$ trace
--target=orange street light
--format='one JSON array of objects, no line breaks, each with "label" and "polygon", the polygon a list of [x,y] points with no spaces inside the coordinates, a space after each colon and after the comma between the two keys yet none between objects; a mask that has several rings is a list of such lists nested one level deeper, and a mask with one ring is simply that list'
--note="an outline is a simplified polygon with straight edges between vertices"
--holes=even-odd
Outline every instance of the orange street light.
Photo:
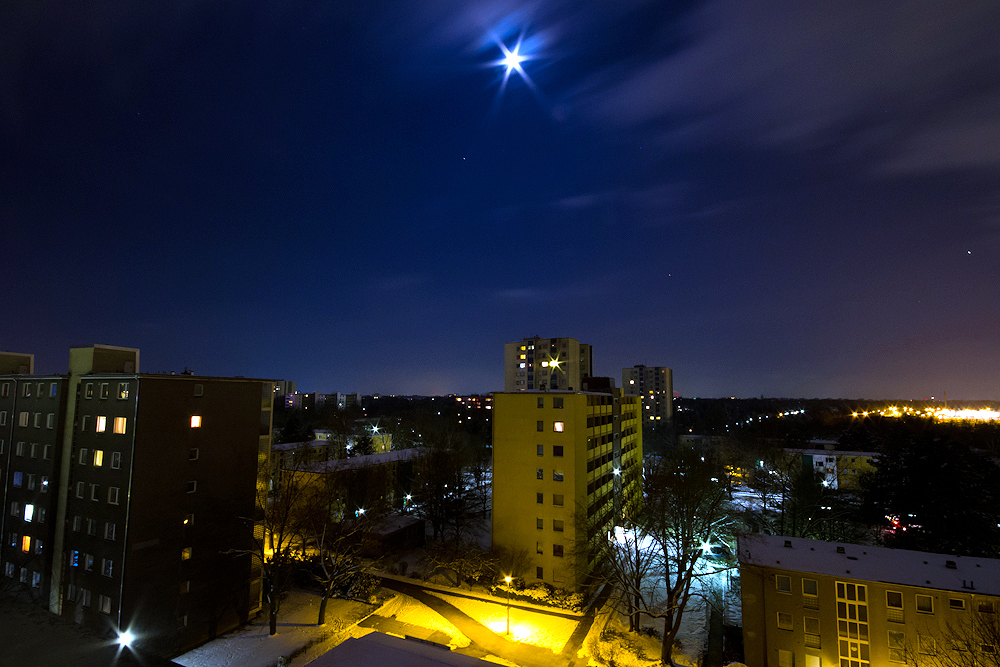
[{"label": "orange street light", "polygon": [[509,576],[505,576],[505,581],[507,585],[507,594],[506,627],[506,633],[509,637],[510,631],[509,627],[510,613],[510,586],[512,581],[512,577],[508,575]]}]

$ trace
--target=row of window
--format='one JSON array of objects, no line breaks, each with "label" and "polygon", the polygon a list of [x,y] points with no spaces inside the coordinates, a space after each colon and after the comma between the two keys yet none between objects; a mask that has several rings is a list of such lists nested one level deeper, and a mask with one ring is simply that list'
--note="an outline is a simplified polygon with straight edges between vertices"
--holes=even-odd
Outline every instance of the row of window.
[{"label": "row of window", "polygon": [[[44,413],[40,412],[30,413],[27,411],[22,411],[18,413],[18,421],[17,425],[20,427],[28,427],[32,424],[34,428],[42,428],[42,419],[45,415],[45,428],[54,429],[55,425],[55,413]],[[7,426],[7,411],[0,411],[0,426]]]},{"label": "row of window", "polygon": [[[125,434],[127,427],[127,417],[119,416],[121,417],[113,417],[113,433],[118,434]],[[94,417],[94,432],[99,433],[103,433],[107,431],[108,416],[98,415]],[[80,421],[80,431],[85,432],[90,429],[90,419],[91,415],[83,415]]]},{"label": "row of window", "polygon": [[[126,382],[118,382],[117,398],[120,400],[127,400],[129,396],[130,383]],[[110,395],[110,383],[104,382],[99,384],[98,390],[100,399],[107,399]],[[95,397],[94,383],[88,381],[84,388],[84,396],[87,400]]]},{"label": "row of window", "polygon": [[[42,579],[41,572],[30,571],[30,584],[32,588],[40,588]],[[5,565],[5,573],[8,578],[13,578],[18,571],[14,563],[8,562]],[[27,585],[29,581],[29,569],[21,566],[19,574],[20,583]]]},{"label": "row of window", "polygon": [[[561,520],[552,520],[552,530],[556,532],[564,532],[564,522]],[[536,528],[540,530],[544,529],[544,519],[540,518],[536,518]]]},{"label": "row of window", "polygon": [[[89,464],[95,467],[103,467],[105,457],[104,450],[98,449],[90,450],[86,448],[79,448],[77,456],[77,461],[79,465],[85,466]],[[116,451],[112,451],[110,458],[110,467],[113,469],[120,469],[122,457],[121,452]]]},{"label": "row of window", "polygon": [[26,522],[31,522],[44,523],[46,518],[47,511],[45,507],[28,503],[23,506],[23,513],[20,501],[12,501],[10,511],[11,516],[21,519]]},{"label": "row of window", "polygon": [[[34,395],[40,398],[46,396],[46,382],[30,383],[26,382],[22,384],[22,397],[26,398],[31,397],[34,389]],[[11,383],[5,382],[0,387],[0,396],[5,397],[10,397]],[[50,382],[48,389],[48,397],[56,397],[58,394],[58,382]]]},{"label": "row of window", "polygon": [[[564,546],[561,544],[552,544],[552,555],[556,557],[564,557]],[[536,542],[536,554],[544,554],[544,546],[542,542]]]},{"label": "row of window", "polygon": [[27,535],[20,535],[12,531],[9,535],[8,543],[13,548],[18,548],[25,553],[32,553],[32,550],[35,554],[42,555],[44,547],[43,540]]},{"label": "row of window", "polygon": [[[75,532],[82,532],[85,526],[87,535],[96,537],[98,533],[98,528],[99,522],[92,518],[85,518],[79,515],[74,515],[72,522],[72,530]],[[105,522],[104,525],[103,535],[104,539],[111,541],[116,541],[117,525],[113,522]]]},{"label": "row of window", "polygon": [[[558,445],[552,447],[552,456],[557,457],[564,457],[564,446]],[[536,446],[536,450],[537,456],[544,456],[544,445],[538,444]]]},{"label": "row of window", "polygon": [[[898,591],[886,590],[886,606],[888,610],[888,620],[896,622],[903,622],[902,612],[904,608],[903,593]],[[914,608],[918,613],[929,614],[934,614],[934,597],[926,594],[914,594]],[[802,595],[807,598],[814,598],[818,596],[818,582],[812,579],[802,578]],[[777,593],[792,594],[791,577],[784,575],[776,575],[775,581]],[[949,598],[949,607],[954,610],[962,611],[966,610],[966,600],[959,598]],[[982,601],[978,603],[980,612],[991,613],[995,612],[993,603],[988,601]]]},{"label": "row of window", "polygon": [[[555,506],[564,506],[564,494],[552,494],[552,504]],[[544,504],[544,493],[536,493],[536,504]]]},{"label": "row of window", "polygon": [[[560,482],[564,481],[564,474],[562,471],[552,470],[552,480],[555,481]],[[540,468],[536,468],[536,479],[540,480],[544,480],[545,476],[544,473],[544,469]]]},{"label": "row of window", "polygon": [[[553,432],[564,432],[565,426],[563,421],[553,421]],[[536,430],[539,432],[543,432],[545,429],[543,420],[537,420]]]},{"label": "row of window", "polygon": [[[93,555],[77,550],[72,550],[70,560],[70,566],[74,568],[79,568],[87,572],[93,571],[96,559]],[[106,577],[111,578],[114,574],[114,564],[113,559],[105,558],[101,558],[101,574]]]},{"label": "row of window", "polygon": [[[91,591],[89,589],[79,588],[71,583],[67,588],[67,600],[71,602],[77,602],[84,607],[90,607],[92,599]],[[98,596],[98,606],[101,612],[107,614],[112,614],[112,601],[110,597],[102,594]]]},{"label": "row of window", "polygon": [[[119,505],[120,487],[109,487],[107,493],[107,500],[108,504],[115,505]],[[87,497],[87,491],[88,483],[79,480],[76,485],[76,497],[82,499]],[[90,500],[97,502],[100,500],[99,495],[100,486],[95,483],[89,483],[89,494]]]},{"label": "row of window", "polygon": [[30,492],[40,487],[41,493],[47,493],[49,484],[47,475],[37,476],[39,481],[36,485],[36,475],[32,473],[24,473],[20,471],[16,471],[12,473],[12,486],[16,488],[26,487]]},{"label": "row of window", "polygon": [[[51,458],[52,444],[39,445],[39,443],[27,443],[20,441],[15,445],[14,452],[16,456],[24,456],[28,455],[32,458],[38,458],[40,453],[43,460],[48,460]],[[5,450],[5,441],[0,438],[0,454],[3,454]]]}]

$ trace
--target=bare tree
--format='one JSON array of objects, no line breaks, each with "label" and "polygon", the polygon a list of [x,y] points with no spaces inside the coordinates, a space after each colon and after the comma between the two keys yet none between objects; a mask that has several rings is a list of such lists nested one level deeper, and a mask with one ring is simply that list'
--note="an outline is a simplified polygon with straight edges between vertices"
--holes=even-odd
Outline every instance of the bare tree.
[{"label": "bare tree", "polygon": [[907,637],[901,632],[889,635],[890,649],[898,652],[896,656],[917,667],[1000,667],[1000,621],[997,601],[979,599],[970,601],[975,608],[970,609],[957,621],[949,621],[942,629],[913,637]]},{"label": "bare tree", "polygon": [[[664,620],[661,654],[662,664],[672,665],[673,646],[686,608],[692,596],[698,592],[692,586],[698,578],[704,575],[697,567],[705,546],[721,535],[728,535],[731,527],[726,487],[722,477],[721,467],[708,455],[686,447],[678,447],[669,456],[656,460],[646,473],[644,508],[640,521],[644,532],[655,545],[658,561],[653,567],[661,586],[658,595],[648,601],[642,613]],[[629,592],[637,592],[633,585]]]}]

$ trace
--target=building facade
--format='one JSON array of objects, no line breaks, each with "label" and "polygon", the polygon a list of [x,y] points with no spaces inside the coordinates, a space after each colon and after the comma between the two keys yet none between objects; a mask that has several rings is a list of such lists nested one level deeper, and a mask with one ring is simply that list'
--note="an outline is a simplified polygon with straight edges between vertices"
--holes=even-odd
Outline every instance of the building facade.
[{"label": "building facade", "polygon": [[572,338],[548,338],[530,337],[518,342],[505,344],[504,357],[504,392],[532,390],[559,390],[578,391],[582,389],[583,380],[593,375],[592,347]]},{"label": "building facade", "polygon": [[594,541],[610,533],[617,522],[637,511],[641,504],[642,441],[639,397],[624,396],[619,389],[608,393],[586,392],[506,392],[493,395],[493,434],[492,535],[494,544],[528,551],[533,563],[525,578],[529,581],[541,581],[573,591],[585,586],[594,563]]},{"label": "building facade", "polygon": [[1000,610],[1000,560],[975,558],[755,534],[740,536],[738,550],[741,584],[745,664],[784,667],[861,667],[924,664],[942,664],[936,659],[953,650],[994,656],[999,648],[986,631],[977,641],[975,634],[976,619],[994,619]]},{"label": "building facade", "polygon": [[622,386],[626,395],[638,396],[642,397],[642,417],[644,424],[667,421],[672,420],[673,410],[673,395],[672,370],[667,367],[649,367],[642,365],[636,365],[631,368],[622,368]]},{"label": "building facade", "polygon": [[138,374],[138,350],[105,346],[71,349],[68,376],[0,375],[0,393],[14,394],[14,404],[1,404],[0,412],[16,413],[16,427],[1,435],[0,477],[4,491],[3,546],[0,555],[6,577],[16,583],[15,591],[57,613],[102,632],[131,631],[150,651],[173,656],[244,622],[261,604],[261,569],[250,553],[259,491],[267,480],[273,389],[272,381],[175,375]]}]

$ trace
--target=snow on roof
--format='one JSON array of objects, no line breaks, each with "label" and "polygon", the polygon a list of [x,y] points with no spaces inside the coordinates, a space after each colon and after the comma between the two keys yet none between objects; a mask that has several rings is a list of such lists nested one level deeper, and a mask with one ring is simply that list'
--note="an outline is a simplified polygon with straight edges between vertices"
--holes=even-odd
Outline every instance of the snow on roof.
[{"label": "snow on roof", "polygon": [[879,454],[876,452],[870,452],[847,450],[808,449],[790,448],[784,450],[791,453],[797,453],[815,456],[852,456],[859,457],[878,458]]},{"label": "snow on roof", "polygon": [[737,556],[741,566],[750,565],[869,581],[950,591],[1000,596],[1000,560],[959,556],[777,536],[747,534],[739,537]]},{"label": "snow on roof", "polygon": [[419,456],[420,450],[413,448],[409,449],[396,450],[360,456],[344,459],[335,459],[321,462],[303,468],[309,472],[318,473],[325,473],[343,470],[350,470],[385,464],[412,460]]},{"label": "snow on roof", "polygon": [[436,667],[440,666],[469,667],[495,664],[461,654],[414,640],[397,638],[378,633],[372,633],[359,638],[349,638],[310,664],[320,667],[334,667],[343,665],[381,667],[388,664],[405,665],[409,667]]}]

